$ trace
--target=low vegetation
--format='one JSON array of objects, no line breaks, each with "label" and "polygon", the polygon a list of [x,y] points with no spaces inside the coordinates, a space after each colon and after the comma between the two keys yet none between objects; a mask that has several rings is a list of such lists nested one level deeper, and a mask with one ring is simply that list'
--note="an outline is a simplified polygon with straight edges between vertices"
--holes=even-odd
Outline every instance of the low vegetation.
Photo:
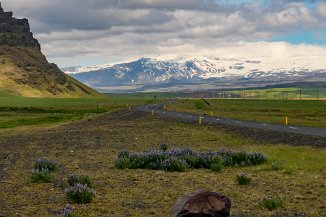
[{"label": "low vegetation", "polygon": [[250,183],[252,179],[248,175],[244,173],[239,173],[241,174],[238,174],[236,178],[239,185],[246,185]]},{"label": "low vegetation", "polygon": [[[171,215],[171,209],[179,196],[202,189],[218,192],[229,197],[233,205],[231,212],[231,216],[257,216],[261,217],[280,216],[297,216],[300,212],[306,216],[317,217],[325,215],[325,205],[326,153],[324,149],[320,148],[270,144],[252,140],[228,131],[223,128],[213,126],[185,124],[141,113],[130,111],[127,109],[61,125],[41,128],[36,126],[30,126],[22,133],[17,127],[0,134],[0,215],[9,216],[51,216],[59,214],[69,201],[64,194],[68,178],[75,174],[87,174],[95,183],[97,193],[95,197],[91,196],[92,200],[90,204],[80,204],[74,202],[72,216],[106,216],[165,217]],[[187,168],[185,172],[168,172],[160,170],[142,169],[118,169],[114,167],[117,157],[122,150],[128,150],[129,154],[146,152],[154,146],[158,151],[162,151],[159,144],[168,144],[167,152],[179,148],[183,149],[187,147],[199,153],[204,153],[210,150],[231,149],[238,153],[243,150],[247,153],[259,152],[265,154],[268,158],[266,163],[253,166],[225,166],[218,174],[209,169],[193,169]],[[40,156],[45,156],[49,159],[55,159],[60,166],[55,171],[52,183],[36,184],[31,182],[30,175],[32,166],[31,159],[36,159]],[[269,195],[282,200],[282,206],[271,211],[259,203]],[[249,175],[252,181],[249,185],[239,185],[235,179],[241,172]],[[282,162],[283,169],[275,171],[271,166],[273,161]],[[217,158],[217,166],[220,158]]]},{"label": "low vegetation", "polygon": [[94,198],[96,194],[96,193],[94,190],[87,186],[87,184],[86,184],[77,183],[72,186],[67,187],[65,190],[65,195],[69,202],[81,204],[84,204],[91,203]]},{"label": "low vegetation", "polygon": [[96,99],[78,98],[73,99],[57,98],[36,98],[14,97],[0,97],[0,128],[13,128],[19,126],[40,125],[78,120],[87,117],[118,109],[125,108],[146,103],[154,102],[147,99],[115,98],[100,98]]},{"label": "low vegetation", "polygon": [[36,160],[34,165],[34,169],[39,170],[46,170],[50,172],[54,172],[58,167],[58,166],[57,162],[53,160],[49,160],[49,159],[42,157],[44,158],[40,158]]},{"label": "low vegetation", "polygon": [[241,166],[239,167],[254,165],[260,165],[267,161],[267,159],[263,154],[255,152],[251,153],[247,153],[244,151],[237,152],[232,150],[221,149],[216,152],[211,151],[203,152],[199,152],[195,151],[190,148],[178,148],[170,150],[157,150],[153,148],[145,152],[130,153],[127,151],[123,151],[119,153],[118,158],[115,163],[115,166],[120,169],[146,169],[184,172],[188,168],[195,169],[199,169],[203,168],[212,170],[218,172],[225,166]]},{"label": "low vegetation", "polygon": [[65,208],[61,210],[59,214],[60,214],[61,217],[75,217],[79,216],[74,212],[76,210],[69,204],[67,204]]},{"label": "low vegetation", "polygon": [[53,178],[53,174],[47,169],[34,169],[32,172],[32,177],[31,175],[32,182],[37,183],[47,183],[52,182]]},{"label": "low vegetation", "polygon": [[308,100],[304,101],[296,100],[274,100],[236,99],[208,99],[210,105],[204,103],[197,99],[190,100],[182,99],[184,100],[179,100],[165,107],[169,110],[174,110],[197,114],[200,115],[209,115],[213,114],[215,116],[243,120],[255,121],[281,124],[285,124],[285,117],[288,117],[289,123],[291,125],[305,126],[326,128],[326,100],[322,101],[318,101]]},{"label": "low vegetation", "polygon": [[284,168],[284,166],[282,162],[277,161],[273,161],[272,164],[272,170],[277,171],[285,169]]},{"label": "low vegetation", "polygon": [[282,207],[283,205],[283,203],[281,199],[273,197],[266,197],[268,198],[264,198],[260,203],[261,206],[271,211]]},{"label": "low vegetation", "polygon": [[58,166],[56,161],[50,160],[46,158],[39,158],[35,161],[34,165],[34,169],[33,169],[31,178],[34,183],[47,183],[52,182],[54,176],[53,173],[54,172],[57,170]]},{"label": "low vegetation", "polygon": [[70,185],[68,186],[73,186],[77,184],[77,183],[81,184],[86,185],[91,188],[93,187],[94,183],[91,177],[90,177],[86,175],[82,175],[76,176],[78,175],[73,175],[68,178],[67,183]]}]

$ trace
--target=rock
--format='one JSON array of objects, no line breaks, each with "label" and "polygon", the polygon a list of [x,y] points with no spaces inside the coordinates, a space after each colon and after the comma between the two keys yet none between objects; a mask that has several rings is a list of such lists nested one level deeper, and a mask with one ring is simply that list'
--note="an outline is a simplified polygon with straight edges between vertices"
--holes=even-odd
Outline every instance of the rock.
[{"label": "rock", "polygon": [[13,13],[11,12],[4,12],[0,2],[0,45],[21,46],[27,46],[35,48],[39,50],[40,50],[40,45],[38,41],[34,38],[32,33],[30,31],[30,27],[29,23],[27,19],[17,19],[13,17]]},{"label": "rock", "polygon": [[231,205],[231,201],[227,197],[215,192],[210,192],[206,190],[199,190],[199,191],[189,194],[183,196],[178,199],[173,209],[171,217],[228,217],[230,214]]}]

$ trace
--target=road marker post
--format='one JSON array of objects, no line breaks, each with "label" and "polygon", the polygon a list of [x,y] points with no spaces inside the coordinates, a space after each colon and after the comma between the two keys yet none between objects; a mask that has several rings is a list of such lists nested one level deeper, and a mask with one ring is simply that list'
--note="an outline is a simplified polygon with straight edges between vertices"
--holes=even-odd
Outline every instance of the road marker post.
[{"label": "road marker post", "polygon": [[213,116],[213,111],[210,112],[211,116]]},{"label": "road marker post", "polygon": [[285,125],[288,125],[288,117],[285,117]]},{"label": "road marker post", "polygon": [[199,116],[198,122],[200,126],[202,123],[202,121],[203,117]]},{"label": "road marker post", "polygon": [[154,111],[153,109],[151,113],[152,115],[153,117],[154,115]]}]

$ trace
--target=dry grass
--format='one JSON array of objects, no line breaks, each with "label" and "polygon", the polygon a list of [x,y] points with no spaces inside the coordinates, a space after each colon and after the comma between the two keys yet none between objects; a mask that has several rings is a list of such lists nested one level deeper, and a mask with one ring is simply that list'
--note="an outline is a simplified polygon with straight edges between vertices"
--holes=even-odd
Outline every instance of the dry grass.
[{"label": "dry grass", "polygon": [[[258,205],[261,199],[269,195],[282,198],[285,207],[273,212],[279,216],[303,212],[310,216],[323,216],[326,212],[325,202],[326,188],[326,153],[324,149],[316,149],[305,147],[295,147],[284,145],[275,146],[251,141],[227,132],[223,128],[190,125],[149,117],[141,113],[135,113],[127,111],[122,111],[112,114],[106,114],[88,120],[40,129],[32,127],[25,132],[8,130],[0,132],[0,215],[11,216],[50,216],[57,211],[65,207],[67,200],[63,197],[64,182],[71,174],[88,174],[94,179],[97,195],[93,203],[85,206],[79,205],[74,205],[81,216],[129,216],[150,217],[168,216],[178,196],[201,189],[206,189],[219,192],[228,196],[232,202],[232,216],[243,214],[250,216],[271,216],[270,212]],[[266,154],[270,159],[267,164],[259,166],[240,168],[227,168],[220,173],[215,173],[208,170],[192,170],[182,173],[167,173],[162,171],[140,170],[116,170],[113,165],[119,150],[142,151],[154,146],[158,149],[160,142],[166,142],[172,147],[190,147],[201,151],[210,149],[215,150],[222,147],[250,151],[260,151]],[[49,184],[32,184],[29,176],[35,159],[43,156],[57,160],[60,164],[60,169],[56,174],[56,180]],[[252,183],[246,186],[239,186],[236,181],[236,175],[241,172],[245,172],[252,177]],[[272,160],[283,161],[285,170],[275,171],[271,169]],[[96,137],[100,137],[98,145]]]}]

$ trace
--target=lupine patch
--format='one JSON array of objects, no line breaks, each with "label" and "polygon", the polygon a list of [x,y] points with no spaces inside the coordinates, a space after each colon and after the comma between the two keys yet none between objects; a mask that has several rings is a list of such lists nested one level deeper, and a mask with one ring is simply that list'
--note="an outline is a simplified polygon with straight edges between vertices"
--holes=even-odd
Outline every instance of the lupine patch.
[{"label": "lupine patch", "polygon": [[96,194],[96,192],[92,189],[88,187],[89,186],[83,184],[77,183],[76,185],[67,187],[65,190],[65,195],[67,199],[71,202],[82,204],[86,204],[91,202],[95,196]]},{"label": "lupine patch", "polygon": [[32,182],[37,183],[48,183],[52,181],[53,177],[52,173],[47,169],[37,169],[39,168],[32,170],[32,174],[31,176]]},{"label": "lupine patch", "polygon": [[65,208],[60,211],[60,216],[65,217],[72,217],[73,215],[73,213],[75,209],[69,204],[67,204]]},{"label": "lupine patch", "polygon": [[72,175],[74,176],[70,176],[67,181],[70,186],[73,186],[77,184],[78,183],[86,185],[91,188],[93,187],[93,179],[92,181],[91,177],[84,175],[78,175],[80,176]]},{"label": "lupine patch", "polygon": [[238,174],[236,178],[239,185],[246,185],[250,183],[251,182],[251,178],[246,174],[245,173],[242,173]]},{"label": "lupine patch", "polygon": [[238,152],[231,150],[220,149],[219,151],[215,152],[211,151],[203,152],[197,152],[189,148],[178,148],[170,150],[157,150],[152,148],[144,152],[140,152],[130,153],[126,151],[120,152],[114,166],[119,169],[150,169],[154,170],[177,171],[184,171],[188,168],[195,169],[206,168],[217,172],[221,171],[223,167],[230,166],[246,166],[263,164],[268,159],[261,153],[255,152],[251,153],[243,152],[245,151]]},{"label": "lupine patch", "polygon": [[35,161],[34,168],[34,169],[43,170],[49,170],[47,171],[52,172],[56,170],[58,166],[57,167],[57,162],[53,160],[50,160],[46,158],[39,158]]}]

